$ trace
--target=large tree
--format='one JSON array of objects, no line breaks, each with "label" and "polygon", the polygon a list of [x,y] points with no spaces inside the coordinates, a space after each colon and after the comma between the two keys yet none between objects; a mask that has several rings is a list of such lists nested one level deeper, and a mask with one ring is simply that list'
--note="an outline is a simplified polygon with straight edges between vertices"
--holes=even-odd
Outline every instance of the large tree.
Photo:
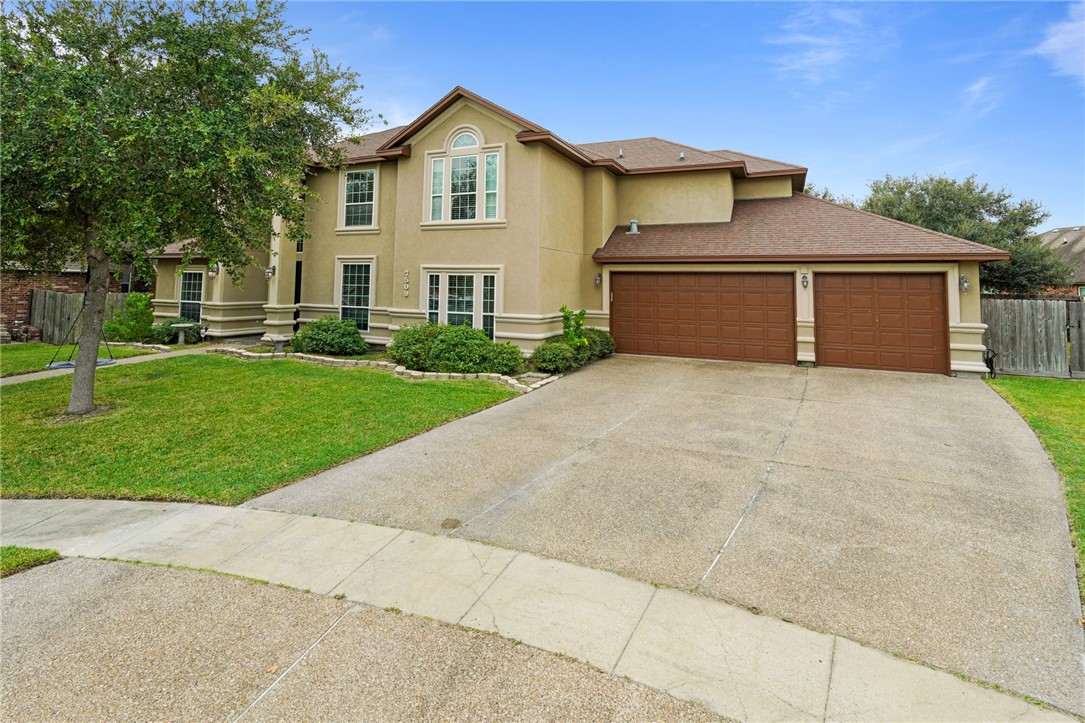
[{"label": "large tree", "polygon": [[68,412],[82,415],[94,409],[94,376],[111,264],[134,262],[143,276],[149,275],[150,259],[172,241],[188,240],[185,263],[196,253],[219,262],[236,280],[250,262],[250,252],[270,246],[272,216],[279,215],[291,236],[305,235],[304,210],[310,193],[304,183],[307,165],[315,159],[335,168],[344,158],[330,144],[370,122],[369,114],[359,108],[357,74],[332,64],[320,51],[302,52],[308,33],[285,24],[281,0],[48,0],[17,0],[3,13],[0,43],[3,94],[0,142],[3,264],[43,270],[84,259],[88,273],[83,323]]},{"label": "large tree", "polygon": [[1004,250],[1010,253],[1010,260],[983,264],[980,273],[981,286],[985,290],[1019,294],[1034,294],[1047,288],[1069,284],[1072,270],[1041,245],[1033,232],[1049,215],[1040,204],[1030,199],[1016,201],[1006,189],[995,190],[971,176],[961,181],[937,175],[894,177],[888,174],[884,179],[870,182],[870,195],[858,205],[864,210]]}]

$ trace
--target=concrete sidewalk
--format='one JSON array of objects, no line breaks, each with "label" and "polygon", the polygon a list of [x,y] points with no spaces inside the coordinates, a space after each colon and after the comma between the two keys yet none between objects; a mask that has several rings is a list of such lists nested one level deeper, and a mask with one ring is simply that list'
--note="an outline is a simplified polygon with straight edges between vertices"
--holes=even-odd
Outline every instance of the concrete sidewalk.
[{"label": "concrete sidewalk", "polygon": [[56,549],[66,556],[107,557],[209,569],[264,580],[487,631],[588,662],[600,669],[702,704],[714,712],[739,720],[1074,720],[1069,717],[966,682],[950,674],[898,659],[852,642],[695,595],[657,587],[604,572],[474,542],[352,522],[264,511],[199,505],[86,500],[0,501],[0,530],[4,543]]},{"label": "concrete sidewalk", "polygon": [[[208,353],[215,346],[201,346],[197,347],[178,349],[167,352],[160,352],[137,356],[117,359],[114,365],[100,368],[107,369],[114,366],[138,363],[185,355]],[[59,376],[69,375],[74,372],[72,368],[65,369],[55,369],[16,375],[0,378],[0,386],[5,386],[24,383]]]}]

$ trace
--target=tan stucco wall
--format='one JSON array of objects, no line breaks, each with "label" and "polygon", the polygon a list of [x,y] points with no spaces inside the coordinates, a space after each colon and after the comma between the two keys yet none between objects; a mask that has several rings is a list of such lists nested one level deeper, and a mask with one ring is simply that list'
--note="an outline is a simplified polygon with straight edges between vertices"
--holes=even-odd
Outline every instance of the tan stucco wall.
[{"label": "tan stucco wall", "polygon": [[743,179],[736,179],[734,183],[734,198],[738,200],[771,198],[783,198],[792,196],[792,181],[790,177],[775,177],[773,178]]},{"label": "tan stucco wall", "polygon": [[726,222],[731,220],[734,192],[731,172],[726,170],[626,176],[618,178],[618,224],[628,224],[634,217],[641,224],[692,223],[699,222]]}]

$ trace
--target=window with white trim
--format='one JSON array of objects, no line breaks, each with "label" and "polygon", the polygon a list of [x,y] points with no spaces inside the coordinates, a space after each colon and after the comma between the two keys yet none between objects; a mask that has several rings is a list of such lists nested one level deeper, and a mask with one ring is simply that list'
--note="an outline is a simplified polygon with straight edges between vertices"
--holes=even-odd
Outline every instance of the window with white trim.
[{"label": "window with white trim", "polygon": [[125,270],[121,272],[119,282],[119,293],[131,293],[133,284],[132,281],[132,270]]},{"label": "window with white trim", "polygon": [[371,228],[376,226],[377,213],[376,204],[377,187],[376,170],[372,168],[343,172],[341,190],[342,202],[340,212],[339,226],[344,229],[357,228]]},{"label": "window with white trim", "polygon": [[361,263],[341,263],[340,300],[340,318],[353,320],[360,331],[365,332],[369,331],[369,320],[372,264],[368,262]]},{"label": "window with white trim", "polygon": [[482,329],[490,339],[494,339],[496,307],[496,273],[451,271],[447,272],[429,272],[427,282],[428,293],[427,302],[427,317],[430,322],[469,326]]},{"label": "window with white trim", "polygon": [[194,322],[199,322],[201,317],[204,271],[182,271],[179,298],[179,316]]},{"label": "window with white trim", "polygon": [[447,151],[441,154],[430,154],[428,193],[429,207],[427,217],[430,222],[450,222],[495,221],[501,219],[500,194],[501,146],[483,146],[476,134],[470,131],[463,131],[454,135]]}]

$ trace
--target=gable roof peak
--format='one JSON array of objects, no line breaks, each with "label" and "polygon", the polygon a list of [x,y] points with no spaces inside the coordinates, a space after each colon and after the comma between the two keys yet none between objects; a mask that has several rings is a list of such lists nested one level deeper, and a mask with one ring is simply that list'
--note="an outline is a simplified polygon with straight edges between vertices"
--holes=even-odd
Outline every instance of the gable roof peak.
[{"label": "gable roof peak", "polygon": [[512,112],[461,86],[457,85],[447,94],[382,145],[378,151],[389,151],[403,145],[412,137],[460,100],[468,100],[516,124],[533,133],[549,133],[545,128]]}]

